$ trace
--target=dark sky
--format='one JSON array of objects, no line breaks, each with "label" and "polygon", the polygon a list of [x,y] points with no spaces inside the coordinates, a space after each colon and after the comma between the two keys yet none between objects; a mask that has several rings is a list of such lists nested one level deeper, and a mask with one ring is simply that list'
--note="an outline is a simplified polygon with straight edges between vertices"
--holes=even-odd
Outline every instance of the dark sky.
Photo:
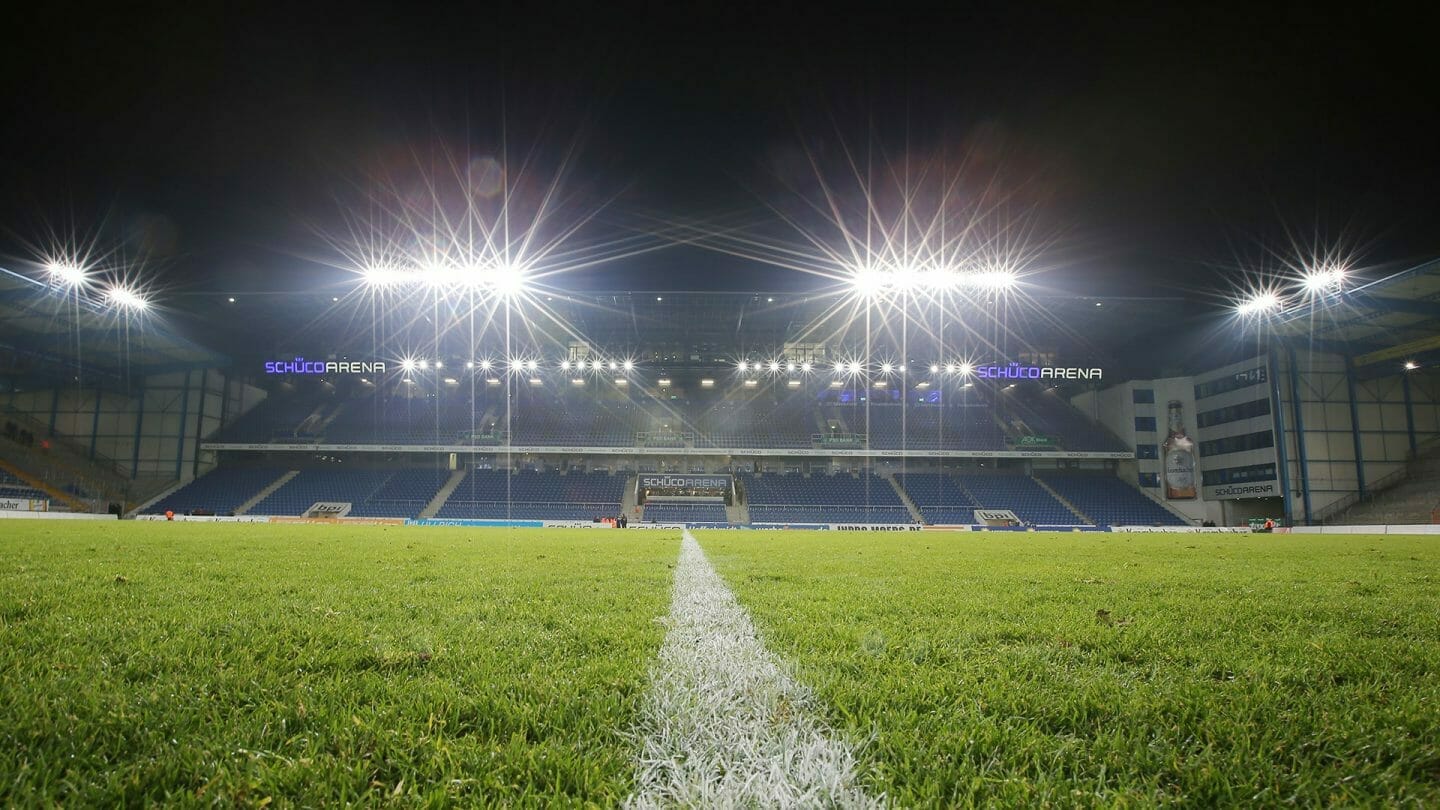
[{"label": "dark sky", "polygon": [[[888,4],[655,4],[581,6],[550,3],[432,7],[354,3],[321,8],[301,3],[263,14],[237,3],[224,10],[34,4],[12,17],[0,69],[8,121],[0,134],[3,246],[10,267],[47,228],[101,228],[106,239],[144,240],[163,257],[156,270],[171,291],[266,288],[318,278],[309,257],[326,258],[312,230],[334,227],[337,208],[378,168],[439,153],[493,154],[504,131],[512,152],[533,146],[540,161],[558,162],[565,146],[581,143],[570,185],[597,200],[624,190],[606,218],[624,224],[642,216],[764,218],[774,157],[803,146],[833,156],[838,144],[881,144],[892,154],[981,151],[1005,166],[1005,181],[1032,188],[1036,215],[1056,241],[1056,284],[1096,284],[1113,291],[1185,291],[1219,283],[1214,277],[1257,245],[1278,243],[1286,229],[1362,248],[1364,262],[1394,267],[1440,254],[1440,164],[1434,149],[1440,116],[1440,76],[1421,21],[1378,4],[1352,4],[1335,13],[1318,4],[1067,4],[1052,9],[1011,2],[947,4],[942,12]],[[785,286],[776,271],[683,250],[618,264],[602,283],[642,287]]]}]

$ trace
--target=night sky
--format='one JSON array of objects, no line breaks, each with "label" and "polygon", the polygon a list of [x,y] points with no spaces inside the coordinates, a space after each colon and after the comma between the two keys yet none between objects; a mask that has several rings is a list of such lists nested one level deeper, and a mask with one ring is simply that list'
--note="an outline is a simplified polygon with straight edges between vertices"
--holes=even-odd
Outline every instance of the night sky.
[{"label": "night sky", "polygon": [[[840,144],[882,146],[892,154],[978,154],[1018,187],[1054,241],[1050,284],[1118,293],[1174,293],[1219,286],[1260,247],[1281,245],[1286,233],[1354,248],[1375,274],[1440,255],[1440,163],[1435,154],[1440,83],[1425,25],[1379,4],[1360,4],[1336,15],[1308,3],[1150,8],[1077,3],[1046,9],[999,1],[920,11],[889,2],[871,7],[660,3],[579,8],[554,3],[436,8],[356,3],[258,14],[240,4],[222,11],[70,6],[13,11],[0,67],[8,120],[0,137],[4,264],[18,269],[47,228],[95,229],[153,257],[154,274],[171,293],[282,288],[334,277],[314,231],[333,227],[338,209],[376,170],[441,152],[480,156],[497,153],[500,139],[552,162],[578,143],[569,186],[597,200],[618,195],[597,227],[629,225],[646,217],[753,222],[764,231],[778,162],[802,149],[833,155]],[[574,280],[577,286],[696,288],[793,287],[793,274],[688,247],[621,262]]]}]

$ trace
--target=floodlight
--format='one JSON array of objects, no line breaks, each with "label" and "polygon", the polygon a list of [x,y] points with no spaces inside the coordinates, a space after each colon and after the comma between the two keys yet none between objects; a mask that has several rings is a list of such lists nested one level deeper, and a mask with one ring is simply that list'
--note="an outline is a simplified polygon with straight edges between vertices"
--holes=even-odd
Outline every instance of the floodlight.
[{"label": "floodlight", "polygon": [[613,382],[618,386],[622,386],[620,387],[628,386],[628,379],[624,378],[617,378]]},{"label": "floodlight", "polygon": [[574,386],[582,386],[585,384],[585,380],[582,378],[572,378],[570,383]]},{"label": "floodlight", "polygon": [[864,297],[871,297],[877,295],[885,289],[889,280],[886,274],[878,269],[866,267],[856,270],[851,277],[850,284],[857,293]]},{"label": "floodlight", "polygon": [[476,364],[472,361],[467,361],[466,364],[466,368],[469,369],[474,369],[475,365]]},{"label": "floodlight", "polygon": [[974,370],[972,364],[968,362],[962,362],[959,367],[959,373],[963,376],[970,376]]},{"label": "floodlight", "polygon": [[500,380],[492,377],[493,378],[487,378],[486,381],[487,385],[496,386],[500,385]]},{"label": "floodlight", "polygon": [[984,289],[997,290],[1004,290],[1016,286],[1017,278],[1013,273],[1002,270],[991,270],[974,273],[970,277],[970,283],[974,286]]},{"label": "floodlight", "polygon": [[887,387],[887,383],[882,380],[876,380],[872,386],[876,389],[883,389]]},{"label": "floodlight", "polygon": [[524,275],[518,268],[510,267],[498,267],[488,273],[489,287],[500,296],[507,298],[519,295],[525,291],[527,285],[527,281]]},{"label": "floodlight", "polygon": [[447,377],[443,380],[446,385],[458,385],[458,380],[455,378]]},{"label": "floodlight", "polygon": [[111,304],[133,311],[143,311],[149,307],[149,301],[127,286],[115,285],[108,290],[106,297]]},{"label": "floodlight", "polygon": [[787,373],[793,373],[796,369],[795,363],[787,363],[786,368]]},{"label": "floodlight", "polygon": [[888,363],[882,363],[881,369],[882,373],[888,374],[892,372],[893,368],[892,364]]},{"label": "floodlight", "polygon": [[419,360],[416,365],[418,369],[423,371],[428,369],[428,362],[425,360]]},{"label": "floodlight", "polygon": [[897,368],[900,373],[904,373],[908,370],[907,369],[906,365],[902,364]]},{"label": "floodlight", "polygon": [[483,370],[490,370],[492,367],[492,362],[487,359],[481,361],[480,365]]},{"label": "floodlight", "polygon": [[737,366],[739,371],[743,372],[748,370],[748,363],[742,360],[738,362]]},{"label": "floodlight", "polygon": [[1337,267],[1327,267],[1307,272],[1302,281],[1305,291],[1312,294],[1316,294],[1336,290],[1343,286],[1345,275],[1344,269]]},{"label": "floodlight", "polygon": [[617,370],[618,366],[617,361],[611,360],[608,365],[609,369],[613,371]]},{"label": "floodlight", "polygon": [[934,374],[939,372],[939,366],[933,363],[930,367],[930,373]]},{"label": "floodlight", "polygon": [[628,372],[634,370],[634,365],[633,361],[629,360],[625,360],[622,365],[623,369]]},{"label": "floodlight", "polygon": [[917,389],[926,389],[930,387],[931,383],[928,381],[922,381],[917,383],[915,387]]},{"label": "floodlight", "polygon": [[88,280],[88,270],[79,264],[72,262],[51,262],[46,265],[45,270],[53,279],[65,285],[75,287],[84,285]]},{"label": "floodlight", "polygon": [[538,363],[534,360],[529,360],[525,365],[526,369],[532,372],[536,371],[538,367]]},{"label": "floodlight", "polygon": [[1419,364],[1414,361],[1406,361],[1404,364],[1404,369],[1407,371],[1411,371],[1415,370],[1419,368]]},{"label": "floodlight", "polygon": [[595,371],[601,370],[601,361],[597,359],[591,361],[590,368]]},{"label": "floodlight", "polygon": [[1236,313],[1242,316],[1254,316],[1269,312],[1278,311],[1283,307],[1278,295],[1271,291],[1262,291],[1253,294],[1247,299],[1238,304],[1235,309]]},{"label": "floodlight", "polygon": [[444,365],[442,361],[437,360],[435,364],[435,368],[438,369],[442,369]]},{"label": "floodlight", "polygon": [[771,361],[769,365],[769,370],[772,372],[778,372],[780,367],[779,363],[775,361]]},{"label": "floodlight", "polygon": [[714,379],[709,378],[701,379],[700,384],[702,388],[713,388],[715,383]]},{"label": "floodlight", "polygon": [[831,389],[837,389],[843,387],[843,382],[839,380],[833,380],[830,384]]},{"label": "floodlight", "polygon": [[753,388],[757,387],[758,383],[756,380],[750,379],[744,380],[744,387],[749,388]]},{"label": "floodlight", "polygon": [[413,385],[414,384],[414,380],[409,378],[405,378],[403,381],[404,383]]},{"label": "floodlight", "polygon": [[665,388],[670,387],[671,383],[671,380],[667,378],[659,378],[657,382],[658,387]]},{"label": "floodlight", "polygon": [[562,370],[568,371],[571,367],[570,361],[566,360],[562,362]]},{"label": "floodlight", "polygon": [[663,301],[663,297],[661,296],[657,296],[655,300],[658,302],[662,302]]},{"label": "floodlight", "polygon": [[796,388],[800,387],[801,383],[799,380],[792,379],[787,382],[787,386],[790,388]]},{"label": "floodlight", "polygon": [[406,372],[410,372],[414,370],[416,366],[414,359],[406,358],[401,361],[401,368]]},{"label": "floodlight", "polygon": [[956,372],[956,366],[953,364],[946,364],[945,369],[946,373],[952,374]]},{"label": "floodlight", "polygon": [[802,371],[809,373],[812,369],[812,365],[808,362],[804,362],[801,367]]},{"label": "floodlight", "polygon": [[228,297],[228,303],[236,303],[236,299],[233,297]]}]

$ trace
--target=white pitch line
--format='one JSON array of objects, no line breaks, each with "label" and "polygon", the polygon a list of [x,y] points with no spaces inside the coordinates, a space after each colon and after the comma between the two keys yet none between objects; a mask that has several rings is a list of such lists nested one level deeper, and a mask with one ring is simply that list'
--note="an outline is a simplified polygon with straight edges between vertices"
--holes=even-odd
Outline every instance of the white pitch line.
[{"label": "white pitch line", "polygon": [[636,730],[640,743],[635,790],[626,805],[637,808],[672,806],[737,807],[881,806],[884,801],[868,796],[857,783],[853,750],[827,734],[828,728],[816,717],[814,696],[788,675],[782,662],[763,646],[749,617],[706,558],[696,539],[686,530],[677,566],[668,628]]}]

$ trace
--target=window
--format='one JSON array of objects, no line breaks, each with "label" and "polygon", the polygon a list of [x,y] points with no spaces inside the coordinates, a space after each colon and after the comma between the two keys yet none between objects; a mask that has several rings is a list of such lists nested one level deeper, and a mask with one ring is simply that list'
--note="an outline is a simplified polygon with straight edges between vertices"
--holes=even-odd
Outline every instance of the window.
[{"label": "window", "polygon": [[1268,379],[1266,368],[1262,366],[1258,366],[1252,369],[1241,371],[1228,376],[1198,384],[1194,388],[1195,399],[1197,400],[1265,383]]},{"label": "window", "polygon": [[1136,432],[1147,432],[1154,433],[1157,429],[1156,416],[1137,416],[1134,420],[1135,428]]},{"label": "window", "polygon": [[1137,388],[1132,390],[1132,400],[1134,404],[1155,404],[1154,389],[1143,389]]},{"label": "window", "polygon": [[1269,397],[1253,401],[1202,412],[1197,415],[1197,426],[1203,428],[1268,415],[1272,412]]},{"label": "window", "polygon": [[1215,486],[1255,481],[1275,480],[1276,476],[1276,466],[1272,464],[1260,464],[1246,466],[1211,470],[1202,472],[1202,486]]},{"label": "window", "polygon": [[1154,459],[1158,458],[1158,445],[1154,444],[1137,444],[1136,449],[1136,459]]},{"label": "window", "polygon": [[1159,488],[1159,477],[1158,473],[1152,472],[1142,472],[1138,474],[1138,483],[1140,487],[1149,488]]},{"label": "window", "polygon": [[1269,430],[1200,442],[1200,454],[1204,457],[1208,457],[1244,451],[1269,448],[1274,446],[1273,433]]}]

